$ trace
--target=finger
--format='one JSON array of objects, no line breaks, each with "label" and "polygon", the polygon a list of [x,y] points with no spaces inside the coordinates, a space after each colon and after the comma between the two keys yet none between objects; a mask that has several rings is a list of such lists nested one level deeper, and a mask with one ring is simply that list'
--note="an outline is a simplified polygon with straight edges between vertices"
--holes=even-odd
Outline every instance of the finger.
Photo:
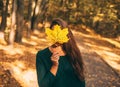
[{"label": "finger", "polygon": [[59,54],[53,54],[52,57],[58,58],[59,56]]},{"label": "finger", "polygon": [[58,61],[59,60],[59,56],[54,56],[50,58],[53,60]]},{"label": "finger", "polygon": [[59,57],[60,56],[57,55],[53,56],[53,57],[58,59]]},{"label": "finger", "polygon": [[51,60],[53,60],[58,61],[59,59],[59,57],[52,57]]},{"label": "finger", "polygon": [[58,58],[60,56],[57,52],[57,54],[54,54],[53,56]]}]

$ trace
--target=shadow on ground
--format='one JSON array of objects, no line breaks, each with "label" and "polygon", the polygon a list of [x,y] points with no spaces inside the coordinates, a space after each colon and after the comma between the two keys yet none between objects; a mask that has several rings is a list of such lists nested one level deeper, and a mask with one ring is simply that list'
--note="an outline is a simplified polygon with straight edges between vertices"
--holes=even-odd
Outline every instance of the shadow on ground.
[{"label": "shadow on ground", "polygon": [[0,87],[22,87],[18,81],[12,76],[9,70],[5,70],[3,67],[3,66],[0,65]]}]

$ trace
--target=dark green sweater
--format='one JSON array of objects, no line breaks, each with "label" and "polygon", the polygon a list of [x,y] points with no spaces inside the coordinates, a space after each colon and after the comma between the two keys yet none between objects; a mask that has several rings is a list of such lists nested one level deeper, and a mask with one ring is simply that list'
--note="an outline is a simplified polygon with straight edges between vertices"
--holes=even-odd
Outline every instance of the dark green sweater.
[{"label": "dark green sweater", "polygon": [[75,75],[72,65],[69,63],[68,58],[67,56],[60,56],[59,63],[58,71],[57,72],[56,76],[53,75],[50,71],[51,65],[52,67],[52,63],[50,59],[50,58],[52,54],[48,48],[47,48],[43,50],[38,52],[36,58],[36,65],[37,75],[39,87],[85,87],[85,81],[80,81],[76,75]]}]

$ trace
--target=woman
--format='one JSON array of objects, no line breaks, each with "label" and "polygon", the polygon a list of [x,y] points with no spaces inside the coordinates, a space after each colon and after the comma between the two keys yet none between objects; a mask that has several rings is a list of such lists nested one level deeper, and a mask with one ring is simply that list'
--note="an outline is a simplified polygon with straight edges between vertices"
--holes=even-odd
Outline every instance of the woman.
[{"label": "woman", "polygon": [[[85,86],[84,68],[82,58],[78,47],[77,46],[72,33],[70,29],[68,27],[68,34],[67,37],[69,38],[68,42],[62,44],[56,43],[51,46],[44,49],[40,51],[38,51],[36,58],[36,67],[37,73],[38,83],[40,87],[85,87]],[[54,26],[57,25],[61,26],[63,28],[67,28],[67,23],[61,19],[57,18],[58,19],[54,19],[51,24],[50,29],[53,29]]]}]

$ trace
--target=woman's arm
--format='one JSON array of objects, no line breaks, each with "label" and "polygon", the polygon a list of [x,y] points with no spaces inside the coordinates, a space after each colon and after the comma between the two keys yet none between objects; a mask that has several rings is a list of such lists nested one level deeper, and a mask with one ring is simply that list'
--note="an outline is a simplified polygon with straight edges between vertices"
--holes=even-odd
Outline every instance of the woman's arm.
[{"label": "woman's arm", "polygon": [[50,70],[51,73],[55,76],[56,76],[59,64],[59,54],[55,52],[56,53],[53,53],[52,57],[51,55],[52,66]]},{"label": "woman's arm", "polygon": [[43,62],[41,59],[41,57],[40,53],[37,53],[36,60],[36,69],[37,73],[38,83],[40,87],[51,87],[54,81],[55,77],[50,71],[47,71]]}]

